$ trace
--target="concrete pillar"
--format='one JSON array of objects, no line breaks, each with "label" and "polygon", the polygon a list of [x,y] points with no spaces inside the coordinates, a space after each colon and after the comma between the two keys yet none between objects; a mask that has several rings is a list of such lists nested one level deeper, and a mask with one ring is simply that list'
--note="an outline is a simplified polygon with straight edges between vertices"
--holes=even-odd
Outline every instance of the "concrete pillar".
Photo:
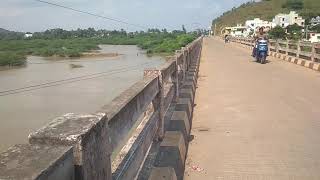
[{"label": "concrete pillar", "polygon": [[312,47],[311,56],[311,61],[314,62],[315,62],[316,49],[315,48],[315,43],[312,43]]},{"label": "concrete pillar", "polygon": [[177,180],[177,177],[174,169],[170,167],[163,167],[161,168],[153,168],[153,169],[149,178],[149,180]]},{"label": "concrete pillar", "polygon": [[177,177],[177,180],[183,180],[184,174],[186,155],[187,148],[185,144],[185,140],[182,133],[178,131],[167,131],[165,137],[163,141],[160,145],[159,150],[155,159],[155,163],[154,166],[158,168],[164,168],[169,167],[174,169]]},{"label": "concrete pillar", "polygon": [[288,57],[289,45],[289,40],[286,40],[286,54]]},{"label": "concrete pillar", "polygon": [[186,54],[187,54],[184,48],[182,50],[182,56],[183,58],[182,63],[183,61],[182,68],[183,76],[182,81],[186,80],[185,79],[187,69],[188,63],[187,65]]},{"label": "concrete pillar", "polygon": [[29,135],[29,143],[33,145],[63,146],[74,146],[73,150],[75,169],[75,179],[78,180],[112,180],[111,163],[111,157],[112,150],[110,142],[109,133],[108,120],[104,114],[85,114],[83,115],[70,113],[55,119],[45,127]]},{"label": "concrete pillar", "polygon": [[296,57],[299,58],[300,57],[301,49],[301,45],[300,41],[298,41],[297,46],[297,50]]},{"label": "concrete pillar", "polygon": [[[179,89],[180,87],[179,82],[180,84],[179,80],[179,76],[178,65],[177,61],[175,61],[175,72],[173,74],[172,78],[175,89],[175,97],[174,101],[177,102],[179,97]],[[187,58],[188,60],[188,57]]]},{"label": "concrete pillar", "polygon": [[159,92],[155,98],[152,102],[153,106],[155,110],[159,110],[159,114],[158,129],[156,137],[156,140],[162,140],[164,137],[164,118],[165,114],[164,101],[164,85],[163,78],[162,74],[160,70],[145,70],[144,72],[144,76],[158,76],[159,88]]}]

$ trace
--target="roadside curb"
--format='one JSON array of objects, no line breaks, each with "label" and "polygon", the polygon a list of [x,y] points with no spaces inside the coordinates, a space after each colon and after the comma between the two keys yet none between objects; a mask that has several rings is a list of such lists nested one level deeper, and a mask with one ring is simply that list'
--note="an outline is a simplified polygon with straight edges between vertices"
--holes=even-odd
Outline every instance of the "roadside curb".
[{"label": "roadside curb", "polygon": [[287,56],[289,55],[274,52],[270,52],[270,56],[272,56],[281,60],[282,60],[293,63],[294,64],[308,68],[316,71],[320,72],[320,63],[314,62],[307,60],[291,56]]}]

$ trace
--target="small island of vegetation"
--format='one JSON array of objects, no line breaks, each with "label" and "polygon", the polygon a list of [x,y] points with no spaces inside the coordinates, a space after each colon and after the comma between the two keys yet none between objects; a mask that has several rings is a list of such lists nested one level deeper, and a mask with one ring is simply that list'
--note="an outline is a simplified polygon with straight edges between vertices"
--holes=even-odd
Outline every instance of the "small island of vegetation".
[{"label": "small island of vegetation", "polygon": [[5,34],[0,32],[0,66],[20,66],[25,64],[27,56],[30,55],[48,57],[54,56],[71,58],[76,57],[80,57],[86,53],[95,50],[99,50],[99,44],[122,45],[135,45],[147,51],[148,54],[156,54],[160,53],[171,54],[177,50],[191,42],[199,36],[199,32],[187,33],[185,29],[181,31],[175,31],[169,32],[165,29],[161,30],[157,29],[150,29],[146,32],[142,31],[138,32],[127,32],[123,30],[118,31],[96,30],[92,28],[82,29],[69,31],[61,29],[53,29],[42,32],[35,32],[32,37],[25,38],[23,33],[19,33],[8,31]]}]

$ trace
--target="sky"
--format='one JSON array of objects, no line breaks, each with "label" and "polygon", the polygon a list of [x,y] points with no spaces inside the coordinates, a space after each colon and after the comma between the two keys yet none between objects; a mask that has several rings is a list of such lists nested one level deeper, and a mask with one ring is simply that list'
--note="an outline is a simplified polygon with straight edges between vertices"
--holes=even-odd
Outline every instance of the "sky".
[{"label": "sky", "polygon": [[[46,1],[74,8],[80,10],[89,12],[103,16],[118,19],[130,23],[139,25],[150,28],[157,28],[161,29],[165,28],[169,30],[180,29],[184,24],[187,30],[193,30],[199,28],[209,28],[212,20],[233,7],[248,1],[249,0],[46,0]],[[67,30],[92,27],[98,29],[106,29],[110,30],[117,29],[124,29],[129,31],[144,30],[136,27],[111,21],[104,19],[91,16],[41,3],[34,0],[1,0],[0,7],[0,28],[4,28],[10,30],[25,32],[29,31],[32,32],[55,28],[62,28]]]}]

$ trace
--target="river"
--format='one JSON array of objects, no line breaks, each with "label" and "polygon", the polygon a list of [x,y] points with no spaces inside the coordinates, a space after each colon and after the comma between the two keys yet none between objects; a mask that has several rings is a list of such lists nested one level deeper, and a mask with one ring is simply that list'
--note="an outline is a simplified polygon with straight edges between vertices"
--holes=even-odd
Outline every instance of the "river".
[{"label": "river", "polygon": [[[164,59],[156,56],[152,57],[146,56],[144,51],[135,46],[118,46],[105,45],[101,46],[101,53],[118,53],[122,55],[115,57],[95,57],[76,59],[72,59],[49,60],[45,58],[32,56],[28,58],[28,63],[26,67],[0,71],[0,153],[15,144],[27,143],[27,137],[29,133],[40,128],[57,117],[67,113],[91,113],[96,111],[101,107],[106,104],[143,77],[143,69],[148,68],[157,67],[164,63]],[[71,68],[71,64],[81,65],[83,68]]]}]

